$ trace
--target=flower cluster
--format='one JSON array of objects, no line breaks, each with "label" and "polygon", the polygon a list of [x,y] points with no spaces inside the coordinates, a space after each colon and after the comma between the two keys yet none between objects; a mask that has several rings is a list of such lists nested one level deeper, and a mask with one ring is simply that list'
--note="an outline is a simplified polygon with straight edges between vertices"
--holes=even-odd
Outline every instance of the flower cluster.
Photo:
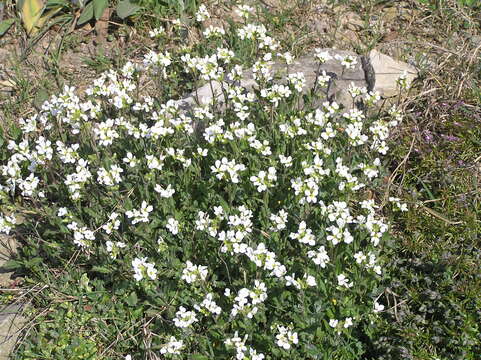
[{"label": "flower cluster", "polygon": [[[312,93],[335,82],[335,77],[319,71],[314,89],[307,89],[306,73],[278,71],[276,63],[293,64],[293,56],[283,50],[264,25],[248,21],[254,9],[244,4],[236,9],[244,22],[235,32],[236,42],[223,39],[228,29],[204,24],[210,16],[206,6],[200,5],[194,17],[205,36],[201,46],[179,52],[148,51],[139,65],[129,62],[118,71],[110,70],[101,75],[82,95],[69,86],[43,104],[39,114],[19,122],[22,133],[6,144],[0,166],[1,234],[12,234],[18,221],[11,204],[22,204],[25,230],[43,238],[64,240],[65,251],[86,268],[93,264],[109,274],[108,278],[120,279],[128,294],[135,294],[143,309],[159,310],[157,320],[142,322],[142,330],[157,334],[150,339],[163,357],[193,358],[195,354],[220,359],[233,349],[236,360],[278,358],[308,359],[314,351],[329,353],[334,344],[347,343],[338,337],[351,334],[354,321],[361,326],[385,309],[374,298],[383,264],[381,244],[389,228],[375,201],[368,198],[368,190],[384,172],[381,159],[388,150],[389,132],[402,121],[402,112],[394,106],[385,113],[370,112],[380,95],[352,84],[349,89],[354,104],[364,102],[363,109],[350,109],[331,101],[309,101]],[[178,100],[179,76],[187,75],[190,83],[205,83],[215,95],[211,98]],[[356,56],[335,56],[319,48],[313,57],[318,64],[338,61],[346,72],[358,66]],[[140,80],[150,76],[167,86],[155,96],[145,94]],[[392,196],[389,200],[397,211],[408,211],[407,205]],[[255,56],[244,63],[230,44],[245,46],[242,56]],[[312,319],[316,320],[316,340],[312,342]],[[152,37],[159,37],[165,32],[159,28],[152,31]],[[264,355],[255,349],[272,349],[272,354]]]},{"label": "flower cluster", "polygon": [[187,261],[184,269],[182,273],[182,280],[184,280],[188,283],[192,283],[197,281],[200,280],[206,280],[208,273],[207,267],[206,266],[198,265],[194,265],[191,261]]},{"label": "flower cluster", "polygon": [[136,281],[139,281],[146,277],[150,278],[152,280],[156,280],[157,278],[157,272],[158,272],[153,263],[149,263],[147,262],[147,258],[143,257],[145,258],[135,258],[132,262],[132,267],[134,271],[134,277]]},{"label": "flower cluster", "polygon": [[258,311],[258,306],[256,305],[263,303],[267,298],[267,289],[265,283],[255,279],[255,287],[251,290],[244,288],[240,289],[237,295],[234,300],[235,302],[233,307],[231,311],[231,316],[234,317],[240,313],[244,314],[248,318],[252,318]]},{"label": "flower cluster", "polygon": [[278,346],[286,350],[289,350],[294,343],[294,345],[298,344],[298,336],[297,332],[294,332],[290,329],[288,327],[277,325],[278,334],[276,336],[276,342]]}]

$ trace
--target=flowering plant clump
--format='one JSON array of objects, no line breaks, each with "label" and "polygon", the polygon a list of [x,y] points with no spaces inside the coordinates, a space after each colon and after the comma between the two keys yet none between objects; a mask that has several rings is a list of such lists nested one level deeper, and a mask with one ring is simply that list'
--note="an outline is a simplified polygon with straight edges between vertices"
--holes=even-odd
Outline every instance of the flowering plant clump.
[{"label": "flowering plant clump", "polygon": [[[0,166],[2,206],[0,232],[7,234],[18,231],[43,239],[40,251],[47,253],[60,246],[66,262],[73,258],[91,278],[102,274],[103,287],[114,289],[120,283],[128,294],[135,293],[138,308],[151,320],[139,326],[138,337],[149,330],[149,347],[161,358],[196,359],[319,359],[324,358],[349,359],[363,354],[359,338],[382,309],[377,288],[382,275],[381,248],[389,230],[368,190],[378,185],[383,170],[380,156],[386,153],[389,130],[400,122],[401,114],[394,108],[384,116],[371,117],[367,112],[345,109],[333,102],[314,107],[299,100],[306,85],[303,73],[289,74],[281,80],[271,69],[273,60],[286,61],[286,55],[275,52],[279,45],[262,25],[250,23],[237,30],[238,41],[258,55],[251,64],[258,83],[250,92],[234,81],[249,64],[237,63],[235,51],[225,42],[218,46],[225,29],[208,27],[204,32],[211,50],[205,55],[148,52],[142,65],[127,63],[121,70],[104,72],[82,95],[70,87],[44,103],[40,112],[19,122],[21,130],[6,143],[6,156]],[[176,64],[197,81],[222,81],[222,96],[184,110],[177,99],[156,100],[138,94],[141,73],[155,74],[167,82],[176,75],[171,68]],[[140,359],[147,343],[128,338],[129,358]],[[352,95],[373,105],[379,98],[363,89],[352,89]],[[210,17],[207,8],[201,6],[195,20],[201,22]],[[321,63],[333,57],[328,53],[318,51],[315,58]],[[339,58],[346,70],[355,64],[355,58]],[[246,20],[252,9],[245,5],[238,10]],[[399,209],[406,210],[400,199],[392,199]],[[21,204],[19,214],[8,203]],[[23,215],[22,224],[17,224],[17,215]]]}]

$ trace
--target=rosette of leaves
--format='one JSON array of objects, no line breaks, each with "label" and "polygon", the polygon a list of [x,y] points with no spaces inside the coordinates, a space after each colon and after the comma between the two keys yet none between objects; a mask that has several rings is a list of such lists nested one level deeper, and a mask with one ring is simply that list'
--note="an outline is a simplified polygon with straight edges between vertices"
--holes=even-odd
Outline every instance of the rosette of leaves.
[{"label": "rosette of leaves", "polygon": [[[88,1],[80,0],[48,0],[45,2],[42,0],[19,0],[17,3],[17,8],[20,13],[22,23],[28,35],[33,36],[51,20],[55,23],[64,22],[69,22],[75,25],[81,25],[91,21],[98,21],[102,16],[107,8],[114,7],[118,17],[124,19],[137,13],[142,8],[130,0],[121,0],[114,4],[108,0],[92,0]],[[0,35],[7,30],[14,22],[10,19],[0,23]]]}]

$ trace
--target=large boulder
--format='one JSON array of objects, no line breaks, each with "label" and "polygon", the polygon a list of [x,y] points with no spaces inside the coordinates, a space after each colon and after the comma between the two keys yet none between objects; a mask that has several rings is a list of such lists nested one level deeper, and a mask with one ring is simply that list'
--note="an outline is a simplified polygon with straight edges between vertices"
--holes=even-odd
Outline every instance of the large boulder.
[{"label": "large boulder", "polygon": [[[273,64],[273,71],[281,76],[290,73],[303,72],[306,79],[305,93],[313,88],[318,75],[324,71],[333,79],[327,90],[317,87],[321,102],[326,100],[335,101],[346,108],[350,108],[354,106],[353,100],[348,91],[349,86],[353,84],[358,87],[365,87],[370,91],[378,91],[383,98],[388,98],[397,95],[399,90],[396,81],[400,76],[405,75],[408,86],[417,75],[417,70],[406,63],[395,60],[388,56],[373,50],[366,56],[357,55],[353,52],[334,49],[321,49],[321,51],[328,51],[333,58],[320,65],[312,53],[297,59],[290,65],[278,63]],[[191,107],[198,103],[210,103],[214,97],[217,103],[223,103],[222,83],[213,80],[212,84],[206,84],[184,99],[180,101],[180,105],[186,109]],[[356,63],[352,69],[345,69],[335,57],[336,55],[345,56],[350,55],[356,57]],[[251,71],[246,71],[240,85],[250,91],[256,84]]]}]

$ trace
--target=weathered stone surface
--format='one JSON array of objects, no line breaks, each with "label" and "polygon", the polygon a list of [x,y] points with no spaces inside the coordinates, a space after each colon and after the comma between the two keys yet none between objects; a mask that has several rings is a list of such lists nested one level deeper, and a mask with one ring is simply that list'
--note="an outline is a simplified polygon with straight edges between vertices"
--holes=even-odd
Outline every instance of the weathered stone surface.
[{"label": "weathered stone surface", "polygon": [[0,309],[0,360],[8,360],[10,355],[15,345],[20,332],[22,328],[26,321],[26,319],[21,315],[23,307],[19,304],[14,304]]},{"label": "weathered stone surface", "polygon": [[[6,306],[0,305],[0,360],[7,360],[15,344],[20,331],[25,322],[25,318],[21,315],[23,307],[21,304],[13,304]],[[14,238],[10,236],[0,235],[0,289],[5,289],[10,287],[12,281],[11,277],[13,273],[4,268],[5,263],[9,260],[16,249],[17,244]]]},{"label": "weathered stone surface", "polygon": [[16,250],[17,244],[14,238],[10,236],[6,236],[0,233],[0,288],[5,288],[10,286],[11,280],[12,272],[11,272],[4,268],[5,263],[11,258],[12,254],[14,254]]},{"label": "weathered stone surface", "polygon": [[[377,91],[384,97],[389,97],[397,95],[397,88],[396,81],[406,70],[408,85],[416,77],[417,71],[412,66],[394,59],[375,50],[371,51],[369,55],[364,58],[351,52],[333,49],[321,49],[329,52],[332,56],[339,55],[344,56],[349,55],[357,57],[357,63],[353,69],[345,70],[337,59],[330,60],[320,66],[312,54],[299,58],[292,64],[288,66],[284,64],[277,63],[273,65],[273,71],[282,77],[290,73],[303,72],[306,79],[305,91],[312,89],[319,73],[324,71],[334,79],[326,91],[318,87],[319,92],[322,96],[321,102],[326,100],[335,101],[346,108],[350,108],[354,106],[352,99],[348,91],[349,86],[353,84],[359,87],[365,87],[371,90]],[[205,104],[211,102],[213,97],[218,104],[224,102],[222,90],[223,84],[215,81],[197,89],[197,91],[181,101],[180,105],[186,109],[198,103]],[[256,84],[251,71],[246,71],[240,85],[250,91]]]},{"label": "weathered stone surface", "polygon": [[395,96],[399,93],[396,84],[396,79],[405,72],[407,73],[407,83],[410,84],[417,76],[417,70],[412,66],[406,63],[395,60],[394,59],[375,50],[372,50],[369,55],[370,61],[375,72],[376,83],[374,90],[379,92],[385,97]]}]

